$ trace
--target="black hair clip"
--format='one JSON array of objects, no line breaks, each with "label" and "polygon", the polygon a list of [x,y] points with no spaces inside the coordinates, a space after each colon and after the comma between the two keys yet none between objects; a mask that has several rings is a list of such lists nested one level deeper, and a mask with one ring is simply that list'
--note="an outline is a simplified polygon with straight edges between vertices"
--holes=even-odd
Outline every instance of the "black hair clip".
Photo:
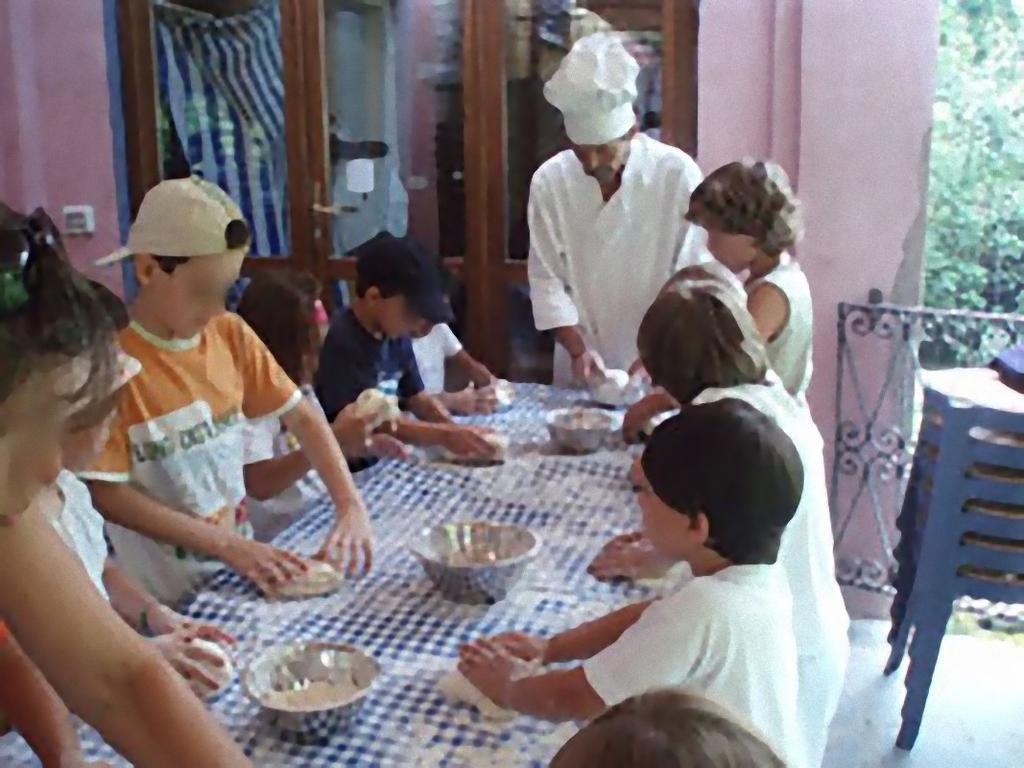
[{"label": "black hair clip", "polygon": [[59,253],[60,238],[54,223],[42,208],[37,208],[29,217],[11,214],[0,234],[0,317],[8,317],[18,314],[28,305],[31,297],[31,276],[36,259],[42,250]]}]

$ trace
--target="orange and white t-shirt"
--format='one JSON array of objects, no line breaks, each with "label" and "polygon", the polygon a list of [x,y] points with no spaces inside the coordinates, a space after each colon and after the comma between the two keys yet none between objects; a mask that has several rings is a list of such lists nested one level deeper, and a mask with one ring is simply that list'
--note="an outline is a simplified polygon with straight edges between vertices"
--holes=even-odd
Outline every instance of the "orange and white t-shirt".
[{"label": "orange and white t-shirt", "polygon": [[[128,484],[174,509],[217,525],[230,526],[245,534],[251,533],[239,509],[245,496],[243,430],[246,420],[282,415],[298,404],[302,395],[254,332],[235,314],[225,313],[212,320],[198,337],[185,340],[163,340],[134,322],[119,335],[123,351],[139,360],[143,370],[123,388],[108,443],[92,470],[80,474],[83,479]],[[119,562],[163,602],[174,602],[186,594],[202,576],[217,568],[220,564],[196,553],[165,545],[119,525],[107,525]]]}]

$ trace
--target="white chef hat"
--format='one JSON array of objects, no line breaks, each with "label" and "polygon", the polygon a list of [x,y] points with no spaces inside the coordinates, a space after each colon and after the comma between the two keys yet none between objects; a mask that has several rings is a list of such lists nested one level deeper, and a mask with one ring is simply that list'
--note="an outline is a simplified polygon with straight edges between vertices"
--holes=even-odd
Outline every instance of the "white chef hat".
[{"label": "white chef hat", "polygon": [[636,81],[640,70],[639,65],[622,43],[619,35],[608,33],[596,33],[580,39],[563,60],[559,68],[545,86],[544,92],[546,99],[563,113],[566,132],[572,142],[579,145],[598,145],[608,143],[625,135],[635,125],[633,102],[637,95]]}]

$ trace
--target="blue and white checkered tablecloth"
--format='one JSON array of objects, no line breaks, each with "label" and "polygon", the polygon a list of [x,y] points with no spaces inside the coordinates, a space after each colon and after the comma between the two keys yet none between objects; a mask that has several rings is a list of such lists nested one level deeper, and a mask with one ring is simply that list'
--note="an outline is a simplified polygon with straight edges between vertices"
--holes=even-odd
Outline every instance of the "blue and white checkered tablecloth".
[{"label": "blue and white checkered tablecloth", "polygon": [[[258,706],[249,701],[237,682],[210,704],[213,711],[259,766],[361,766],[430,767],[544,766],[577,728],[520,717],[511,722],[488,721],[466,706],[449,702],[437,691],[438,676],[454,667],[460,643],[478,636],[513,629],[547,634],[594,617],[630,599],[642,599],[646,590],[636,586],[599,584],[584,569],[604,541],[637,523],[628,476],[630,454],[621,442],[586,457],[555,456],[547,449],[546,411],[573,403],[573,393],[532,385],[518,385],[519,401],[504,413],[474,420],[502,429],[513,439],[510,461],[492,468],[460,468],[446,465],[382,463],[356,477],[372,516],[377,539],[375,566],[370,575],[348,582],[337,594],[305,601],[268,602],[228,570],[213,579],[183,610],[190,615],[219,624],[240,638],[235,660],[243,667],[259,649],[300,638],[350,642],[376,657],[383,671],[352,729],[336,734],[327,745],[302,746],[282,741],[262,721]],[[451,604],[438,595],[405,545],[411,534],[435,522],[462,519],[479,519],[526,524],[543,539],[542,552],[507,599],[491,607]],[[333,514],[325,503],[282,534],[277,544],[311,554],[324,536]],[[2,765],[34,765],[17,736],[0,743]],[[118,760],[93,731],[82,731],[89,757]]]}]

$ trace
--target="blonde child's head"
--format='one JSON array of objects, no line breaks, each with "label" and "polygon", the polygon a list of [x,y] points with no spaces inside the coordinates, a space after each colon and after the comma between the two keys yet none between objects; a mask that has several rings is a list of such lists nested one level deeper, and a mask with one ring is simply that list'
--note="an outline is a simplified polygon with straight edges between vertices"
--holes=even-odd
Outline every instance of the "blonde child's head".
[{"label": "blonde child's head", "polygon": [[118,322],[116,296],[81,276],[67,262],[57,229],[41,209],[26,217],[0,203],[0,481],[6,495],[4,507],[21,511],[42,488],[52,483],[61,467],[61,439],[69,414],[110,390],[117,364],[115,341]]},{"label": "blonde child's head", "polygon": [[584,728],[564,746],[551,763],[551,768],[591,768],[595,766],[614,766],[618,768],[785,768],[784,763],[762,740],[725,710],[702,698],[675,690],[667,689],[648,693],[627,700],[609,710]]},{"label": "blonde child's head", "polygon": [[255,332],[291,379],[300,385],[310,384],[316,369],[321,340],[318,310],[320,287],[315,277],[308,273],[278,270],[254,276],[246,288],[238,305],[237,312]]},{"label": "blonde child's head", "polygon": [[110,264],[132,256],[139,289],[135,311],[144,316],[146,328],[169,340],[194,338],[215,317],[225,311],[227,295],[238,277],[250,243],[250,232],[237,205],[216,185],[196,177],[162,181],[146,194],[131,229],[127,246],[103,260],[99,264]]},{"label": "blonde child's head", "polygon": [[769,367],[766,352],[748,312],[734,289],[711,275],[701,279],[680,279],[670,283],[653,303],[642,320],[637,341],[639,355],[654,384],[665,389],[681,403],[688,403],[702,391],[714,387],[721,388],[764,382]]},{"label": "blonde child's head", "polygon": [[708,230],[708,249],[716,259],[736,274],[749,270],[756,275],[766,274],[778,265],[781,255],[798,241],[802,233],[800,206],[783,169],[775,163],[743,161],[726,164],[709,174],[691,195],[686,219]]}]

